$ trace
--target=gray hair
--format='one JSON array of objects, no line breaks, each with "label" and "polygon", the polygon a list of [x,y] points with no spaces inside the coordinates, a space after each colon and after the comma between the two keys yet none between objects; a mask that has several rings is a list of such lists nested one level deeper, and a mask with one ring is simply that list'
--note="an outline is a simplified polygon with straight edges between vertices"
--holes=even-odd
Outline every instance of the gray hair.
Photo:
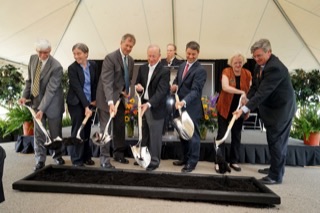
[{"label": "gray hair", "polygon": [[158,50],[159,54],[160,55],[161,55],[161,51],[159,46],[154,44],[150,44],[147,49],[148,50],[154,48]]},{"label": "gray hair", "polygon": [[40,39],[36,41],[35,46],[37,51],[45,50],[50,49],[51,51],[51,45],[49,41],[45,39]]},{"label": "gray hair", "polygon": [[79,43],[75,44],[72,48],[72,51],[74,51],[74,49],[78,49],[82,51],[84,53],[88,53],[89,51],[89,49],[87,45],[83,43]]},{"label": "gray hair", "polygon": [[230,66],[232,66],[232,62],[235,57],[240,57],[242,61],[243,66],[247,61],[246,57],[242,54],[241,53],[237,53],[233,55],[228,59],[227,65],[228,64]]},{"label": "gray hair", "polygon": [[261,48],[264,52],[266,52],[270,50],[271,52],[271,45],[269,40],[267,39],[261,39],[257,41],[251,46],[251,53],[253,54],[254,51]]}]

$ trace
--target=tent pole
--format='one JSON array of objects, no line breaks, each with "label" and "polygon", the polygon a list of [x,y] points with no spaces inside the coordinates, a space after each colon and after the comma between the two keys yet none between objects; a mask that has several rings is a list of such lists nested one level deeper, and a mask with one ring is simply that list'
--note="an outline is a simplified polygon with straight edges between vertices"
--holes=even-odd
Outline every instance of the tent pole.
[{"label": "tent pole", "polygon": [[303,38],[294,25],[286,13],[283,9],[278,0],[273,0],[276,5],[283,16],[288,23],[289,25],[298,37],[302,42],[304,45],[308,50],[312,56],[318,64],[320,67],[320,63],[317,59],[314,54],[309,47]]},{"label": "tent pole", "polygon": [[175,8],[174,1],[176,0],[172,0],[172,26],[173,30],[172,28],[173,32],[173,44],[177,43],[175,41],[176,34],[175,36]]},{"label": "tent pole", "polygon": [[81,2],[81,0],[78,0],[78,2],[74,11],[73,12],[73,13],[67,25],[67,26],[64,31],[60,38],[56,48],[53,54],[54,56],[56,52],[61,43],[64,36],[65,36],[66,32],[68,29],[71,23],[71,22],[73,19],[75,15],[75,13],[76,13]]}]

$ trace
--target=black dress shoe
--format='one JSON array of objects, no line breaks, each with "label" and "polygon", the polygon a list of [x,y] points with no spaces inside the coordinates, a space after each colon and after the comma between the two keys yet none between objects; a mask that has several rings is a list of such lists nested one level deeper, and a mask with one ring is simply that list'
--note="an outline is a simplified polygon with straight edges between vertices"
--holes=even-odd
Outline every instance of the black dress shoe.
[{"label": "black dress shoe", "polygon": [[186,164],[186,162],[184,161],[179,160],[177,161],[173,161],[173,165],[176,166],[181,166]]},{"label": "black dress shoe", "polygon": [[34,170],[35,171],[42,169],[45,165],[45,163],[43,162],[39,162],[35,165]]},{"label": "black dress shoe", "polygon": [[91,159],[87,159],[89,160],[84,161],[84,164],[89,165],[93,165],[96,163]]},{"label": "black dress shoe", "polygon": [[260,169],[259,168],[258,173],[265,174],[269,174],[269,168],[263,168],[265,169]]},{"label": "black dress shoe", "polygon": [[120,163],[124,164],[128,164],[129,162],[130,161],[125,158],[116,158],[115,156],[114,160]]},{"label": "black dress shoe", "polygon": [[234,169],[235,171],[240,172],[241,171],[241,167],[237,164],[233,163],[235,164],[230,164],[230,167]]},{"label": "black dress shoe", "polygon": [[264,177],[260,179],[259,180],[260,183],[271,185],[272,184],[281,184],[282,182],[283,181],[278,181],[274,180],[267,176]]},{"label": "black dress shoe", "polygon": [[84,164],[80,163],[78,164],[73,164],[74,167],[84,167]]},{"label": "black dress shoe", "polygon": [[196,167],[190,164],[186,164],[182,169],[181,172],[192,172],[195,168]]},{"label": "black dress shoe", "polygon": [[60,158],[55,159],[55,163],[58,165],[64,165],[65,163],[64,159],[60,157]]},{"label": "black dress shoe", "polygon": [[135,161],[133,164],[136,166],[139,166],[139,164]]},{"label": "black dress shoe", "polygon": [[114,169],[115,167],[110,163],[103,163],[105,164],[101,164],[101,168],[110,169]]},{"label": "black dress shoe", "polygon": [[154,165],[150,164],[146,169],[146,171],[152,171],[158,168],[159,166],[158,165]]}]

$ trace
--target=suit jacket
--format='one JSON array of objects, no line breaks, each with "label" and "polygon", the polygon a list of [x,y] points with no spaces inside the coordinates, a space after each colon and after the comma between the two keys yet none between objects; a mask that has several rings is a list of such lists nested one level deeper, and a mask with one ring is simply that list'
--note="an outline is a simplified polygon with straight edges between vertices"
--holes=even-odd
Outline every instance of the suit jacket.
[{"label": "suit jacket", "polygon": [[[108,101],[113,100],[114,104],[119,98],[121,92],[125,90],[124,67],[123,60],[119,49],[111,53],[106,56],[103,62],[101,73],[98,83],[96,96],[97,107],[103,110],[109,111]],[[129,77],[130,83],[132,78],[134,65],[134,61],[132,57],[128,55],[128,67]],[[125,103],[124,97],[122,99],[123,103]]]},{"label": "suit jacket", "polygon": [[[63,74],[63,69],[59,62],[50,55],[46,63],[41,72],[40,79],[39,97],[40,103],[38,106],[34,106],[39,110],[40,110],[49,118],[56,118],[61,117],[64,111],[64,99],[62,85],[61,83]],[[26,85],[23,93],[23,97],[28,99],[31,98],[31,90],[33,86],[33,82],[36,69],[39,59],[38,55],[35,54],[30,57],[28,68],[28,80],[26,80]]]},{"label": "suit jacket", "polygon": [[201,100],[202,92],[207,77],[207,73],[205,69],[201,65],[199,61],[196,61],[189,69],[185,77],[182,80],[182,75],[186,65],[186,61],[179,66],[176,78],[174,79],[173,84],[178,84],[178,94],[180,101],[184,100],[186,103],[186,109],[188,113],[193,120],[199,119],[203,117],[203,109]]},{"label": "suit jacket", "polygon": [[[166,97],[169,92],[170,88],[169,82],[170,80],[170,74],[169,70],[163,67],[162,64],[158,63],[151,77],[150,82],[148,88],[148,92],[149,98],[148,102],[151,104],[151,108],[150,109],[153,116],[155,120],[162,119],[166,116],[167,109],[166,111]],[[145,89],[147,86],[149,68],[148,64],[143,64],[145,65],[140,66],[135,85],[140,83]],[[147,102],[147,101],[143,100],[143,103]]]},{"label": "suit jacket", "polygon": [[[182,63],[184,62],[180,60],[175,57],[172,62],[170,66],[178,66]],[[168,62],[167,62],[166,58],[162,59],[161,60],[161,64],[164,66],[168,66]]]},{"label": "suit jacket", "polygon": [[267,62],[264,67],[261,77],[259,75],[260,70],[260,66],[255,67],[252,85],[248,93],[249,102],[245,105],[252,111],[258,107],[259,107],[260,116],[266,127],[269,126],[279,127],[283,124],[290,120],[294,115],[296,111],[296,102],[295,97],[294,90],[292,86],[291,79],[288,70],[285,66],[277,57],[272,54]]},{"label": "suit jacket", "polygon": [[[84,85],[85,81],[85,76],[83,70],[83,69],[80,64],[79,65],[76,61],[68,67],[69,84],[69,88],[67,96],[67,104],[74,105],[78,105],[80,102],[83,107],[84,108],[90,105],[90,103],[87,99],[83,90]],[[89,67],[90,72],[91,94],[91,101],[95,101],[96,100],[97,78],[97,66],[95,62],[93,61],[89,61],[90,66]]]}]

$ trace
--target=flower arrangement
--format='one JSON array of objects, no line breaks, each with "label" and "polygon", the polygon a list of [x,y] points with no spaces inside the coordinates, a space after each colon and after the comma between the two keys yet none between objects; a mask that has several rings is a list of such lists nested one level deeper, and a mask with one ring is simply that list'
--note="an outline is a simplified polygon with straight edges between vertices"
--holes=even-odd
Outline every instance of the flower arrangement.
[{"label": "flower arrangement", "polygon": [[204,114],[203,118],[200,121],[200,132],[206,130],[210,130],[208,131],[213,132],[218,125],[217,120],[217,111],[215,107],[219,95],[218,93],[214,95],[209,97],[209,99],[206,95],[201,98]]},{"label": "flower arrangement", "polygon": [[128,137],[133,137],[134,131],[134,124],[137,123],[138,115],[138,110],[136,102],[134,98],[133,97],[129,97],[127,103],[125,107],[125,122],[127,129],[127,133]]}]

